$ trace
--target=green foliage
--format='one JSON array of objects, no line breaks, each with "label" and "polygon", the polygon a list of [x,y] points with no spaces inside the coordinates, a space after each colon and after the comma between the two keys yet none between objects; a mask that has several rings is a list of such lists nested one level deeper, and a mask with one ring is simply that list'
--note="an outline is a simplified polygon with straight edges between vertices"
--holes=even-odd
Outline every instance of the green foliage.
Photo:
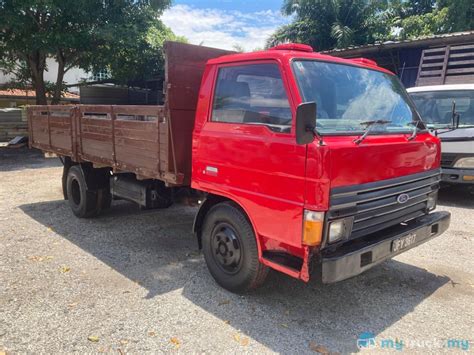
[{"label": "green foliage", "polygon": [[37,101],[45,104],[46,84],[43,79],[43,74],[46,69],[46,58],[53,57],[59,64],[58,76],[54,88],[54,101],[59,100],[61,93],[64,89],[63,80],[64,73],[72,67],[80,67],[87,70],[107,69],[119,82],[138,80],[155,75],[160,75],[159,70],[163,62],[162,46],[165,39],[185,40],[174,35],[158,18],[164,9],[170,6],[171,0],[116,0],[112,1],[96,0],[0,0],[0,70],[17,75],[19,80],[24,81],[27,77],[37,90]]},{"label": "green foliage", "polygon": [[439,9],[441,10],[436,9],[431,12],[423,14],[410,16],[393,22],[401,28],[398,38],[403,39],[410,39],[437,34],[449,32],[449,27],[447,19],[448,15],[448,9],[446,8]]},{"label": "green foliage", "polygon": [[456,32],[470,30],[474,29],[474,0],[439,0],[438,5],[439,8],[448,8],[447,19],[447,26],[449,32]]},{"label": "green foliage", "polygon": [[294,21],[288,25],[282,27],[271,37],[267,44],[268,46],[287,41],[291,41],[308,43],[319,50],[365,43],[377,40],[381,31],[385,33],[387,29],[384,21],[386,2],[381,0],[285,0],[282,9],[284,14],[294,16]]},{"label": "green foliage", "polygon": [[79,64],[82,68],[95,72],[106,69],[117,83],[125,84],[152,78],[153,77],[163,77],[164,56],[163,45],[166,40],[186,42],[185,37],[177,36],[167,27],[161,21],[157,20],[153,12],[147,17],[142,11],[127,14],[129,18],[124,22],[109,25],[102,31],[101,36],[104,40],[92,51],[88,52]]},{"label": "green foliage", "polygon": [[470,30],[474,29],[474,2],[470,0],[285,0],[282,7],[282,13],[293,16],[293,21],[289,24],[281,27],[267,40],[267,47],[286,42],[298,42],[310,44],[318,50],[324,50],[371,43],[378,41],[404,39],[450,32]]}]

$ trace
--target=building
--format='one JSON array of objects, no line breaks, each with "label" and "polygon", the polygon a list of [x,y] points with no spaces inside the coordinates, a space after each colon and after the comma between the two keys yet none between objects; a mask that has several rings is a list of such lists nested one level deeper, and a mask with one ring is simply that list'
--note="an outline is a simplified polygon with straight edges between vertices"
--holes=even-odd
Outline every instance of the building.
[{"label": "building", "polygon": [[[86,72],[79,68],[72,68],[66,72],[63,80],[70,89],[70,91],[75,93],[79,93],[79,88],[72,86],[90,78],[91,78],[91,74]],[[47,68],[44,73],[44,80],[51,82],[56,82],[58,66],[58,64],[53,58],[49,58],[46,60]],[[5,84],[14,81],[15,79],[14,75],[4,73],[0,70],[0,87]]]},{"label": "building", "polygon": [[[7,89],[4,85],[15,81],[15,76],[10,74],[6,74],[0,71],[0,108],[8,108],[19,107],[24,105],[33,104],[36,102],[35,91],[33,90]],[[72,68],[64,74],[64,81],[67,86],[69,92],[65,94],[61,100],[61,103],[65,104],[72,103],[79,103],[79,87],[75,85],[90,79],[95,79],[92,75],[79,68]],[[58,63],[52,58],[47,58],[47,69],[44,73],[44,80],[47,82],[56,82],[58,66]]]},{"label": "building", "polygon": [[[20,107],[26,105],[34,105],[36,102],[36,98],[35,91],[30,90],[10,89],[0,89],[0,108],[13,108]],[[72,93],[65,93],[62,98],[61,101],[62,104],[66,104],[79,103],[79,95]]]},{"label": "building", "polygon": [[[437,35],[410,40],[396,41],[392,41],[332,50],[323,52],[334,56],[346,58],[353,58],[362,57],[374,60],[381,66],[388,69],[397,74],[406,87],[410,87],[414,86],[417,78],[418,70],[423,50],[426,49],[443,47],[451,45],[474,45],[474,31],[461,32]],[[474,60],[474,58],[465,58],[468,60]]]}]

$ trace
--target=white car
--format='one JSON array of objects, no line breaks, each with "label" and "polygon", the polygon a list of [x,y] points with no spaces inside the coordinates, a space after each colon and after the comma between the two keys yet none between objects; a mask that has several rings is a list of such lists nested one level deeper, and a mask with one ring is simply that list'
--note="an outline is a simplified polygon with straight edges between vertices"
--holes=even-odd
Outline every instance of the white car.
[{"label": "white car", "polygon": [[452,183],[467,183],[474,184],[474,84],[457,84],[453,85],[420,86],[406,89],[416,105],[417,109],[428,128],[442,140],[442,156],[441,160],[442,172],[442,181]]}]

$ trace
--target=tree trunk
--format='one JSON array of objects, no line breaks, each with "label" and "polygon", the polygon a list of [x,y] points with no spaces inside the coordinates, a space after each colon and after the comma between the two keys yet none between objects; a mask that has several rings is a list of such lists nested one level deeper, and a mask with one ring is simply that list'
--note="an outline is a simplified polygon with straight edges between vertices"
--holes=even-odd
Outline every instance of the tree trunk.
[{"label": "tree trunk", "polygon": [[58,51],[56,59],[58,63],[58,70],[55,88],[54,87],[54,92],[52,100],[52,104],[58,104],[60,103],[63,86],[63,82],[65,71],[65,59],[63,53],[60,51]]},{"label": "tree trunk", "polygon": [[46,60],[45,56],[38,51],[36,51],[27,56],[27,61],[31,74],[32,78],[32,82],[36,93],[36,105],[47,105],[46,87],[44,80],[44,72],[46,64],[45,62]]},{"label": "tree trunk", "polygon": [[47,100],[46,89],[43,77],[42,76],[35,80],[34,81],[34,86],[36,94],[36,105],[48,105]]}]

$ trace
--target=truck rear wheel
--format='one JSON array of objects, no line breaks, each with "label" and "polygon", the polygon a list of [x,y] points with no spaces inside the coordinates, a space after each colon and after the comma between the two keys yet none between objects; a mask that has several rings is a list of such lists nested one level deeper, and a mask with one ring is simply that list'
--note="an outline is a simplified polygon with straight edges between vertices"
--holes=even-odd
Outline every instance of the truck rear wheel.
[{"label": "truck rear wheel", "polygon": [[207,214],[204,223],[202,236],[203,248],[203,252],[209,271],[219,285],[232,292],[241,293],[254,289],[261,285],[264,281],[268,273],[269,268],[259,262],[257,245],[255,235],[252,227],[244,214],[237,208],[230,203],[224,202],[213,206]]},{"label": "truck rear wheel", "polygon": [[83,172],[79,165],[75,165],[69,168],[67,176],[66,188],[67,192],[68,201],[72,211],[78,218],[86,218],[95,216],[100,211],[98,200],[98,196],[96,191],[88,190]]}]

